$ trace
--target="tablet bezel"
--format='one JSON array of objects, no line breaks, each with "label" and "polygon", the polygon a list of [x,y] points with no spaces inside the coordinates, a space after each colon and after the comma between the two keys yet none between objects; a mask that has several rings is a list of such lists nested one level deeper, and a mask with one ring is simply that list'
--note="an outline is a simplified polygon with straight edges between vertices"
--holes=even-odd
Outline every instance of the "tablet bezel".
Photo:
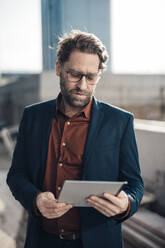
[{"label": "tablet bezel", "polygon": [[59,196],[58,201],[59,202],[69,203],[76,207],[90,207],[87,203],[85,199],[91,195],[96,195],[100,197],[103,197],[103,193],[106,192],[116,195],[120,192],[123,187],[123,186],[128,183],[126,181],[122,182],[112,181],[114,182],[104,181],[91,181],[73,180],[65,180],[61,191]]}]

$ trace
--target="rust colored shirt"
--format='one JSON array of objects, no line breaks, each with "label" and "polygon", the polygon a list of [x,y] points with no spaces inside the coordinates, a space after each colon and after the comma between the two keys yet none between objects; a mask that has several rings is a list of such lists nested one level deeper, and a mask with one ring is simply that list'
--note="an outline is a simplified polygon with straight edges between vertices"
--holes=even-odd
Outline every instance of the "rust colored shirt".
[{"label": "rust colored shirt", "polygon": [[[62,97],[60,93],[57,99],[56,112],[55,116],[53,119],[50,133],[47,158],[45,175],[43,187],[43,191],[50,191],[54,193],[56,199],[58,199],[64,180],[77,180],[81,179],[82,169],[82,159],[84,151],[90,119],[92,100],[84,107],[84,109],[70,118],[65,115],[63,107]],[[44,230],[50,233],[59,234],[69,234],[81,231],[80,230],[80,223],[79,208],[75,207],[71,209],[61,217],[54,219],[47,219],[42,216],[42,226]]]}]

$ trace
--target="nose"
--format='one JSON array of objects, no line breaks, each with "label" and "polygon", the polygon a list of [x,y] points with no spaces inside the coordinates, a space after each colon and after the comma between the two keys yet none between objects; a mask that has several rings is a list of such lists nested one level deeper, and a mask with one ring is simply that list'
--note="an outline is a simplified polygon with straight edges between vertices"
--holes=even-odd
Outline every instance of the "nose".
[{"label": "nose", "polygon": [[80,81],[79,80],[78,87],[82,90],[87,89],[87,85],[88,87],[87,82],[87,81],[85,76],[83,76]]}]

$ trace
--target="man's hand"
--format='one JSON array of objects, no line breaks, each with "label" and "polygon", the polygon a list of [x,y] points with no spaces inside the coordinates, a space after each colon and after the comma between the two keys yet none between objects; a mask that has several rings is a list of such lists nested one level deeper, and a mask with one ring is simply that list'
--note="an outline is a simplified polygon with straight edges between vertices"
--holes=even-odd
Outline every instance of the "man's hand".
[{"label": "man's hand", "polygon": [[108,217],[123,213],[124,212],[127,210],[129,204],[129,200],[127,194],[123,191],[122,191],[116,196],[115,196],[109,193],[104,193],[104,197],[105,199],[93,195],[86,199],[86,200],[88,204],[96,209],[103,214]]},{"label": "man's hand", "polygon": [[49,219],[58,218],[63,215],[70,209],[72,208],[72,205],[70,204],[62,203],[58,203],[53,194],[54,193],[48,192],[38,193],[36,200],[36,204],[41,214],[45,217]]}]

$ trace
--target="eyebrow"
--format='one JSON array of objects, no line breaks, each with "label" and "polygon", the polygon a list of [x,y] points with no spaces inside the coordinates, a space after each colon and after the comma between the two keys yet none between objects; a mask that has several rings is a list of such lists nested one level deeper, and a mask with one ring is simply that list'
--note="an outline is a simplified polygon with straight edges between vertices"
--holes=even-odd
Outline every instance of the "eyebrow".
[{"label": "eyebrow", "polygon": [[88,72],[90,73],[84,73],[80,71],[75,70],[71,68],[70,68],[66,71],[70,72],[77,73],[85,75],[94,76],[98,75],[98,73],[94,73]]}]

